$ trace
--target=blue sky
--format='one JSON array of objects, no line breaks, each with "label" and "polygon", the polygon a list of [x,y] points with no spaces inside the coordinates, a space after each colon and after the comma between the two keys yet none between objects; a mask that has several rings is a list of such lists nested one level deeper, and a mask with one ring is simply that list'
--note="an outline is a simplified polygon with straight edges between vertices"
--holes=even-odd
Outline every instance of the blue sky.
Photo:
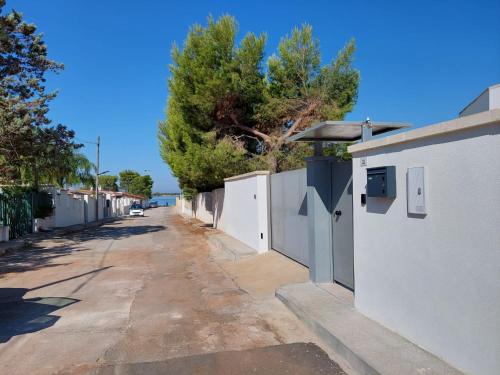
[{"label": "blue sky", "polygon": [[[356,67],[362,72],[358,104],[347,119],[363,119],[368,116],[375,121],[407,121],[417,127],[456,117],[459,111],[486,87],[500,81],[500,1],[269,1],[208,1],[53,0],[47,1],[7,0],[7,9],[14,8],[24,14],[26,20],[34,22],[45,35],[50,57],[65,64],[65,70],[59,75],[50,77],[48,87],[59,90],[59,95],[51,107],[50,118],[74,129],[81,140],[94,140],[98,134],[102,139],[101,168],[116,173],[127,168],[150,173],[155,181],[155,191],[178,191],[177,182],[159,156],[156,134],[157,124],[163,117],[168,92],[166,84],[171,45],[175,41],[181,46],[190,25],[205,22],[207,15],[232,14],[238,19],[241,37],[248,31],[268,33],[267,53],[274,52],[281,37],[297,25],[306,22],[311,24],[320,42],[323,60],[327,63],[352,36],[357,42]],[[84,151],[92,161],[96,158],[94,145],[88,145]]]}]

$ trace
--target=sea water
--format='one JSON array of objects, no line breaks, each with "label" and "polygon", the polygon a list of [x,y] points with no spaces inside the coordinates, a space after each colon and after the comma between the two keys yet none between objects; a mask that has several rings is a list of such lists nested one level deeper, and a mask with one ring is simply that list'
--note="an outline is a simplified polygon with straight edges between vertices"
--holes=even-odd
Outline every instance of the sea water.
[{"label": "sea water", "polygon": [[176,197],[174,196],[158,196],[160,197],[155,197],[151,198],[150,202],[157,202],[159,206],[175,206],[176,201]]}]

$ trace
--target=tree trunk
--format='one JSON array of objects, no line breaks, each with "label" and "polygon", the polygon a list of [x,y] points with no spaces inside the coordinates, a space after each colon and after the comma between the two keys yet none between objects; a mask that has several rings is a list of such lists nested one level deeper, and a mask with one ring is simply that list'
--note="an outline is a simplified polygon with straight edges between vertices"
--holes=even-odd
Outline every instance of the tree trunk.
[{"label": "tree trunk", "polygon": [[278,161],[276,156],[274,152],[270,152],[268,155],[268,159],[269,171],[272,173],[278,173]]}]

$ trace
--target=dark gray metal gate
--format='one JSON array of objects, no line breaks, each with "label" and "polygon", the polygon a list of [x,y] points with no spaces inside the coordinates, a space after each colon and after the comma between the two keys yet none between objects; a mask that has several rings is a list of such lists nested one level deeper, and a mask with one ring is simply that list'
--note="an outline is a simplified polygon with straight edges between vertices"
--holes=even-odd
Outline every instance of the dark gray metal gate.
[{"label": "dark gray metal gate", "polygon": [[19,238],[28,233],[32,233],[33,225],[33,215],[32,211],[33,207],[33,193],[22,193],[15,195],[6,195],[0,194],[0,225],[10,226],[9,237],[11,239]]},{"label": "dark gray metal gate", "polygon": [[334,161],[332,163],[332,234],[333,268],[333,276],[334,280],[351,289],[354,289],[353,230],[353,212],[352,179],[352,162]]},{"label": "dark gray metal gate", "polygon": [[306,169],[300,169],[271,175],[270,183],[271,197],[271,240],[272,248],[297,261],[306,266],[309,266],[308,233],[307,202],[306,192],[307,190],[307,180]]}]

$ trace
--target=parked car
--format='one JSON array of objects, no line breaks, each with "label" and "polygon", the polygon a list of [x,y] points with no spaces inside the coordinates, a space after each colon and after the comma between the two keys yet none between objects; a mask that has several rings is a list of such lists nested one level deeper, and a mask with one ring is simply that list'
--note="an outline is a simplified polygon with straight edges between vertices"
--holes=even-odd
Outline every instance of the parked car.
[{"label": "parked car", "polygon": [[141,204],[135,203],[130,207],[129,214],[129,216],[144,216],[144,210]]},{"label": "parked car", "polygon": [[149,203],[149,208],[155,208],[159,207],[158,202],[154,201],[153,201]]}]

